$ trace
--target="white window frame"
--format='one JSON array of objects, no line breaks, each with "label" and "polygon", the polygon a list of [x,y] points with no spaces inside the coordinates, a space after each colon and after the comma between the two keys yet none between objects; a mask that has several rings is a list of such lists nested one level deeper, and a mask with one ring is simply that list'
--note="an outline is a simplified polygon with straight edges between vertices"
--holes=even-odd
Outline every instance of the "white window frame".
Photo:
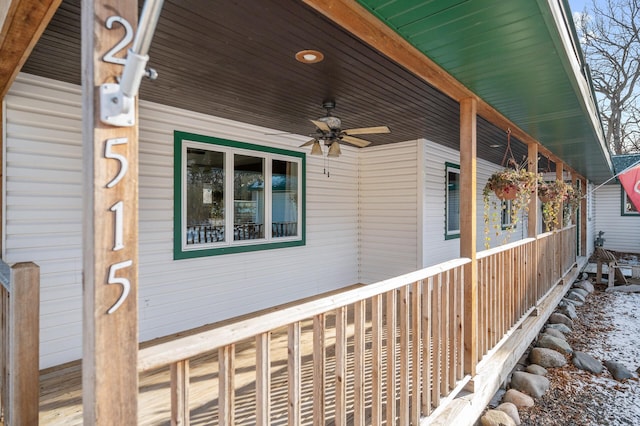
[{"label": "white window frame", "polygon": [[[174,226],[179,226],[179,233],[174,231],[174,238],[179,238],[179,249],[174,243],[174,258],[178,259],[277,248],[305,244],[305,221],[304,190],[305,156],[301,153],[256,145],[195,135],[191,138],[183,136],[188,134],[177,132],[182,138],[175,136],[176,143],[180,143],[181,158],[180,171],[180,221],[174,221]],[[220,153],[224,154],[224,220],[225,226],[224,241],[193,244],[187,244],[187,162],[187,152],[189,148]],[[264,161],[264,238],[252,239],[234,240],[234,158],[236,154],[260,158]],[[297,164],[297,228],[295,236],[273,237],[272,213],[273,209],[272,172],[273,159]],[[287,155],[286,152],[291,152],[296,155]]]}]

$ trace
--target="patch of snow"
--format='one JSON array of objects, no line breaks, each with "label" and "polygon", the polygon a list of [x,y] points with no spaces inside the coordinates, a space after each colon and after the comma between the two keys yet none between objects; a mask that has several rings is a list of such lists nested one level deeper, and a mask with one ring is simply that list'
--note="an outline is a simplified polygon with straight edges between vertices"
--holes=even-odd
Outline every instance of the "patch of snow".
[{"label": "patch of snow", "polygon": [[[603,308],[613,328],[601,339],[592,339],[589,343],[589,353],[601,360],[612,360],[623,364],[631,371],[635,372],[640,366],[640,293],[618,293],[614,292]],[[598,376],[593,376],[592,383],[605,388],[611,397],[602,402],[611,414],[608,420],[612,426],[623,425],[640,425],[640,382],[636,379],[622,383],[616,382],[608,373]]]}]

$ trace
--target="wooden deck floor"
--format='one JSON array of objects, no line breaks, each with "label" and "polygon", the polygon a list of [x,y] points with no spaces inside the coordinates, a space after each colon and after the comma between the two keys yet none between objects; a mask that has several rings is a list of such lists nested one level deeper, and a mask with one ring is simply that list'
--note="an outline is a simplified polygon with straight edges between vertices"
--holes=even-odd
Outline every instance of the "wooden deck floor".
[{"label": "wooden deck floor", "polygon": [[[42,371],[40,381],[40,425],[82,425],[81,378],[81,362],[74,362]],[[218,367],[217,352],[191,361],[190,366],[190,384],[189,395],[192,425],[218,425]],[[139,383],[139,425],[170,425],[170,391],[169,368],[142,374]],[[253,341],[240,343],[236,347],[236,386],[235,425],[255,425],[255,354]],[[283,329],[273,333],[271,337],[272,425],[287,425],[287,331]],[[313,373],[312,346],[312,323],[310,319],[302,325],[301,349],[303,368],[302,378],[303,396],[302,412],[304,424],[312,424],[312,377]],[[327,334],[327,358],[326,381],[328,390],[326,394],[327,419],[331,419],[333,414],[333,391],[335,387],[333,347],[334,336]],[[353,357],[349,356],[347,368],[347,394],[353,394],[353,382],[351,372],[353,368]],[[371,401],[371,389],[366,389],[367,417]],[[365,373],[365,381],[371,380],[371,370]],[[383,394],[383,407],[387,399]],[[386,376],[386,368],[383,372],[383,381]],[[369,350],[365,357],[371,356]]]}]

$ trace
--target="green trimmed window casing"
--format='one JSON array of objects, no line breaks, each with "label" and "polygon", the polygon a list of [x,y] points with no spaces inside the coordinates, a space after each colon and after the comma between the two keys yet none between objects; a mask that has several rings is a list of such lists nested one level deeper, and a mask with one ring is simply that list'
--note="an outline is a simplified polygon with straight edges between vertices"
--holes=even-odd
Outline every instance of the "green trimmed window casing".
[{"label": "green trimmed window casing", "polygon": [[626,193],[623,186],[620,183],[621,195],[621,216],[639,216],[640,212],[638,212]]},{"label": "green trimmed window casing", "polygon": [[300,246],[305,245],[305,211],[306,197],[305,190],[306,158],[305,153],[189,133],[174,131],[174,259],[181,259]]},{"label": "green trimmed window casing", "polygon": [[460,165],[447,162],[445,164],[445,240],[460,238]]}]

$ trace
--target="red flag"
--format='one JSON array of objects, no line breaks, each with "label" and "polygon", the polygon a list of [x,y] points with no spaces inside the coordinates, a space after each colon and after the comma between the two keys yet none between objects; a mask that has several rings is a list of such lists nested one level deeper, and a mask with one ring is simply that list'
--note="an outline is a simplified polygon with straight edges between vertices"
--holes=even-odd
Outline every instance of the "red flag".
[{"label": "red flag", "polygon": [[637,211],[640,211],[640,163],[634,167],[623,173],[618,177],[626,192],[629,198],[635,207]]}]

